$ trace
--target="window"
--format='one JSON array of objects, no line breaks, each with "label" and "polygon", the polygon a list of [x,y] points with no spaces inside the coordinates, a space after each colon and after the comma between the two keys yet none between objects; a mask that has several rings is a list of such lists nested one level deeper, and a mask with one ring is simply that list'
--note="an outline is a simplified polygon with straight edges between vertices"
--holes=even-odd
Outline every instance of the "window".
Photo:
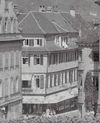
[{"label": "window", "polygon": [[99,52],[93,52],[93,60],[96,62],[100,61],[99,60]]},{"label": "window", "polygon": [[97,91],[99,89],[98,86],[98,76],[93,76],[93,84]]},{"label": "window", "polygon": [[36,46],[42,46],[42,39],[39,38],[34,40],[36,40]]},{"label": "window", "polygon": [[73,81],[73,70],[70,70],[69,73],[69,81],[71,85]]},{"label": "window", "polygon": [[35,79],[36,87],[42,89],[44,88],[44,75],[35,75],[34,77]]},{"label": "window", "polygon": [[5,69],[8,69],[9,65],[9,54],[7,53],[5,53]]},{"label": "window", "polygon": [[39,84],[40,79],[39,81],[39,76],[37,76],[36,79],[36,87],[39,88],[40,86],[40,82]]},{"label": "window", "polygon": [[43,55],[34,55],[34,64],[37,65],[38,64],[43,65]]},{"label": "window", "polygon": [[57,45],[61,47],[66,48],[68,47],[67,44],[68,38],[65,36],[56,36],[55,39],[56,46]]},{"label": "window", "polygon": [[23,57],[23,64],[29,64],[29,57]]},{"label": "window", "polygon": [[34,39],[29,38],[31,39],[25,39],[23,42],[23,46],[34,46]]},{"label": "window", "polygon": [[82,60],[82,51],[79,51],[79,62],[83,61]]},{"label": "window", "polygon": [[23,80],[22,83],[22,88],[31,88],[31,81],[27,80]]}]

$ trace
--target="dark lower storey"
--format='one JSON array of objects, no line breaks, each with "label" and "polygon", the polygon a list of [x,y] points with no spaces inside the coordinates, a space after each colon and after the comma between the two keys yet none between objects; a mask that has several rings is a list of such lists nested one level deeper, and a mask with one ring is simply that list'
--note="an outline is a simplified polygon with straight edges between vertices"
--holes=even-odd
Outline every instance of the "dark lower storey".
[{"label": "dark lower storey", "polygon": [[40,115],[44,112],[46,112],[46,109],[50,108],[48,109],[53,110],[57,113],[55,114],[57,114],[70,111],[78,109],[77,103],[78,105],[77,101],[78,103],[78,97],[73,97],[75,98],[71,98],[57,103],[47,104],[23,104],[23,114],[28,114],[33,115],[31,114],[36,115]]}]

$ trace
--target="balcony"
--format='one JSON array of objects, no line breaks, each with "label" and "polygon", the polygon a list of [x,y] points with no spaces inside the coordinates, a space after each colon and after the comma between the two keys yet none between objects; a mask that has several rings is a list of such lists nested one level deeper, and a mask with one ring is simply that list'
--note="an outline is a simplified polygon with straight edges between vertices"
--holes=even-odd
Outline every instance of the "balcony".
[{"label": "balcony", "polygon": [[76,81],[72,83],[72,85],[69,83],[68,83],[61,85],[50,88],[49,87],[46,91],[47,94],[49,94],[62,91],[70,89],[77,88],[77,81]]}]

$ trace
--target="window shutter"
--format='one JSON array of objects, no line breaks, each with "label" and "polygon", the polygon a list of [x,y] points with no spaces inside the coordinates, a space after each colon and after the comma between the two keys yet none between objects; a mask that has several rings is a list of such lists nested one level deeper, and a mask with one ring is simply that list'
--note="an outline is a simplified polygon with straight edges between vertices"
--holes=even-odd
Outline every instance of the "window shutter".
[{"label": "window shutter", "polygon": [[41,65],[43,65],[43,56],[42,54],[40,58],[41,60]]},{"label": "window shutter", "polygon": [[31,39],[31,46],[34,46],[34,39]]},{"label": "window shutter", "polygon": [[44,89],[44,75],[40,75],[40,89]]},{"label": "window shutter", "polygon": [[34,65],[36,65],[36,55],[34,55]]},{"label": "window shutter", "polygon": [[29,46],[31,46],[31,39],[28,39]]},{"label": "window shutter", "polygon": [[40,46],[42,46],[42,39],[40,39]]}]

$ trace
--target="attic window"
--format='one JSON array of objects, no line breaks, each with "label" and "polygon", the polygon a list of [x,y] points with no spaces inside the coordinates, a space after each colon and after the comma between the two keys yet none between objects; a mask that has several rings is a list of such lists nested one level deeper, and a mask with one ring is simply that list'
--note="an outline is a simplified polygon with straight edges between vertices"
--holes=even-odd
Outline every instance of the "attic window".
[{"label": "attic window", "polygon": [[56,35],[55,40],[56,45],[57,45],[63,48],[67,48],[68,47],[67,43],[68,41],[68,37],[64,36],[57,36]]}]

